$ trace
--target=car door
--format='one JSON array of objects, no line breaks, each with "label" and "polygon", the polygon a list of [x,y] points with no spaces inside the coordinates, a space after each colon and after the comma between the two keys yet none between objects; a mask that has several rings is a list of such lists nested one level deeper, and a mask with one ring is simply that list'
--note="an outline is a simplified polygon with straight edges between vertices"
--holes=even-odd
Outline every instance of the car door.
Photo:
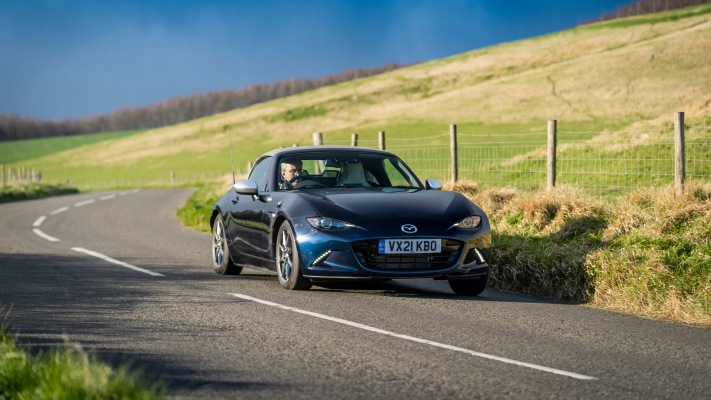
[{"label": "car door", "polygon": [[272,157],[266,157],[259,160],[252,170],[248,178],[257,182],[258,195],[243,195],[235,193],[235,197],[230,208],[230,220],[227,228],[235,248],[241,255],[245,256],[245,260],[235,260],[239,263],[250,264],[264,267],[273,262],[269,246],[269,239],[271,231],[271,217],[274,213],[274,207],[268,188],[269,179],[272,169]]}]

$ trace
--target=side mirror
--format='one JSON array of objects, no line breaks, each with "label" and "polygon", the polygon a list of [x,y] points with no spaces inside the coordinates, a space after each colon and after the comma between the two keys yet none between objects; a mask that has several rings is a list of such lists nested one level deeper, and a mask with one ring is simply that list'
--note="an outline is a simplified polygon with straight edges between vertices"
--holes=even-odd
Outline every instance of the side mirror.
[{"label": "side mirror", "polygon": [[256,180],[246,179],[245,180],[241,180],[235,183],[232,188],[236,193],[244,195],[258,195],[258,188]]},{"label": "side mirror", "polygon": [[430,179],[426,179],[425,185],[427,190],[442,190],[443,184],[439,181],[434,179],[428,178]]}]

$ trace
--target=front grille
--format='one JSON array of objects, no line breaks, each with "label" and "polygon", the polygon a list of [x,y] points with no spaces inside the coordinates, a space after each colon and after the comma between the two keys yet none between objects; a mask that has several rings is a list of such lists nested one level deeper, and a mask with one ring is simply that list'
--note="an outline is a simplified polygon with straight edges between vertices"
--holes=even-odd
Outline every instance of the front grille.
[{"label": "front grille", "polygon": [[374,270],[407,272],[413,271],[439,270],[448,268],[454,265],[459,258],[464,243],[456,240],[444,240],[442,244],[442,252],[435,254],[379,254],[379,239],[359,242],[352,244],[352,248],[360,263],[367,268]]}]

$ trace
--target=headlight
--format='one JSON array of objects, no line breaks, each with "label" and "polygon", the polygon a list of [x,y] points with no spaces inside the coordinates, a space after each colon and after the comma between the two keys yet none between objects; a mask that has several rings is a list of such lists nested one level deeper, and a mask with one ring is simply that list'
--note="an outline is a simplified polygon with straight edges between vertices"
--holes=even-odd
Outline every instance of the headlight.
[{"label": "headlight", "polygon": [[452,226],[466,229],[475,229],[480,227],[482,222],[482,218],[479,216],[474,215],[467,217]]},{"label": "headlight", "polygon": [[334,219],[323,217],[312,217],[306,219],[310,225],[316,229],[324,231],[337,230],[342,230],[350,228],[356,227],[356,225],[342,221]]}]

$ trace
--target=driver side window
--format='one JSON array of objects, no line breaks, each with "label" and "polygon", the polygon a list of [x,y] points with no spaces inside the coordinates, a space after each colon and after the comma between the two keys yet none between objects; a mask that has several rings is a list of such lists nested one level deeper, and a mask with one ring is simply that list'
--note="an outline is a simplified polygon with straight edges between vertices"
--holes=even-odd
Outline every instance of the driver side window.
[{"label": "driver side window", "polygon": [[269,176],[270,167],[272,163],[272,157],[267,157],[258,161],[256,165],[253,168],[248,178],[257,181],[257,186],[260,192],[268,190]]}]

